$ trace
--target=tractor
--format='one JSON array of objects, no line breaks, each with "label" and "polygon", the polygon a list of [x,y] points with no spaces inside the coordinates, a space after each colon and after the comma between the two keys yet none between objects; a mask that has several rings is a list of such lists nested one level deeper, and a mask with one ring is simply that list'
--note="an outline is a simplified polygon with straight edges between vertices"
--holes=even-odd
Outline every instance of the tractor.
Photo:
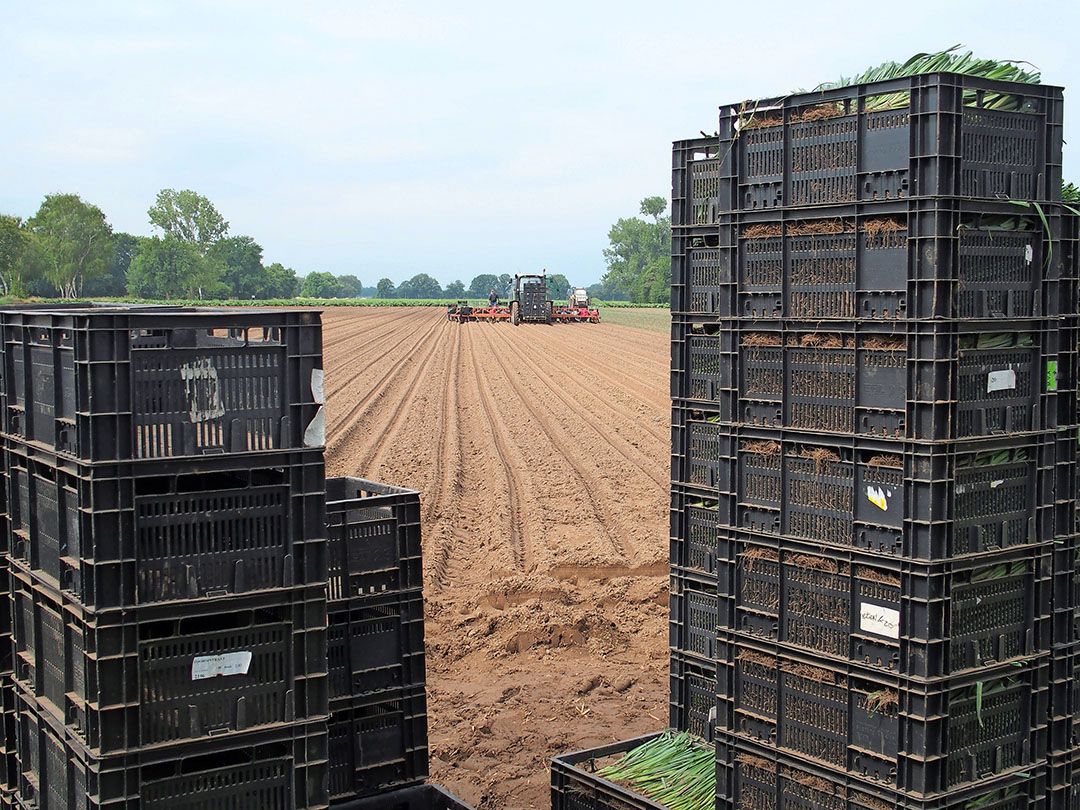
[{"label": "tractor", "polygon": [[514,326],[524,323],[541,323],[550,324],[552,320],[552,301],[549,295],[546,270],[539,274],[515,274],[512,285],[510,304],[510,321]]}]

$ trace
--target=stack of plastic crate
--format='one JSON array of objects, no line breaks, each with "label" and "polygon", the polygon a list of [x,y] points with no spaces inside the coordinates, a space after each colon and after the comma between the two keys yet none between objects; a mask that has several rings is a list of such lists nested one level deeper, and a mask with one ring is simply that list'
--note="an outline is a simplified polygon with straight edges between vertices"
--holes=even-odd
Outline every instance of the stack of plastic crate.
[{"label": "stack of plastic crate", "polygon": [[[1057,540],[1054,550],[1050,712],[1050,770],[1051,798],[1048,807],[1054,810],[1074,810],[1080,806],[1080,538],[1076,533],[1080,528],[1080,520],[1074,523],[1073,534]],[[1063,260],[1074,280],[1080,278],[1080,213],[1072,206],[1067,206],[1066,235],[1062,245]],[[1070,345],[1077,345],[1080,340],[1080,320],[1074,312],[1068,323]],[[1080,435],[1074,427],[1071,432],[1077,439],[1076,451],[1080,455]]]},{"label": "stack of plastic crate", "polygon": [[327,480],[329,676],[330,715],[329,724],[330,802],[340,803],[422,783],[428,774],[428,758],[425,689],[425,661],[419,494],[413,491],[354,478],[334,478]]},{"label": "stack of plastic crate", "polygon": [[[1039,806],[1046,800],[1054,552],[1074,531],[1075,342],[1067,334],[1076,294],[1061,248],[1068,226],[1059,204],[1062,98],[1060,88],[998,83],[951,74],[928,75],[722,107],[717,138],[675,144],[673,191],[673,565],[715,578],[717,599],[711,615],[686,596],[672,615],[673,648],[716,649],[718,696],[716,726],[718,807],[934,808]],[[672,692],[674,722],[683,699]]]},{"label": "stack of plastic crate", "polygon": [[3,457],[8,499],[18,779],[14,803],[23,808],[168,807],[326,807],[327,799],[326,535],[324,493],[321,326],[316,312],[70,308],[9,311],[2,316]]}]

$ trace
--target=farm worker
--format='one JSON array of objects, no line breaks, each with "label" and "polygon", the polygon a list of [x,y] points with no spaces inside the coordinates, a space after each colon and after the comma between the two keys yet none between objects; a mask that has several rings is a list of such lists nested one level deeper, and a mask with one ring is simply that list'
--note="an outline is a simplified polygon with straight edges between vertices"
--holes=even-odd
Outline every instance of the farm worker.
[{"label": "farm worker", "polygon": [[489,305],[492,307],[496,306],[498,302],[498,296],[493,288],[489,292]]}]

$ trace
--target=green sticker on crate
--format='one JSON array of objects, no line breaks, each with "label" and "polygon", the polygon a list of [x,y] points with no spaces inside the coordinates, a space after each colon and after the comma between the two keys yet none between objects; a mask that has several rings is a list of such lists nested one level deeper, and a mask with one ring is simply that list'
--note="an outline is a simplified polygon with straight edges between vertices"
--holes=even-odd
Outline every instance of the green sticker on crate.
[{"label": "green sticker on crate", "polygon": [[1057,379],[1058,361],[1048,361],[1046,369],[1046,381],[1047,391],[1052,392],[1057,391]]}]

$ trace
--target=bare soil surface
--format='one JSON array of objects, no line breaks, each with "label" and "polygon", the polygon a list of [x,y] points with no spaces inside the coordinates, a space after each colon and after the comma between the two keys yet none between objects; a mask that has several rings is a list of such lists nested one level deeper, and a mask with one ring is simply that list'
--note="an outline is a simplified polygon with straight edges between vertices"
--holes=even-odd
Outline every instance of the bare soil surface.
[{"label": "bare soil surface", "polygon": [[448,322],[441,308],[339,308],[323,312],[328,396],[328,475],[354,475],[418,489],[422,499],[425,577],[428,701],[432,777],[481,810],[550,807],[547,760],[559,753],[635,736],[667,725],[667,595],[669,443],[668,346],[664,333],[608,323],[541,326]]}]

